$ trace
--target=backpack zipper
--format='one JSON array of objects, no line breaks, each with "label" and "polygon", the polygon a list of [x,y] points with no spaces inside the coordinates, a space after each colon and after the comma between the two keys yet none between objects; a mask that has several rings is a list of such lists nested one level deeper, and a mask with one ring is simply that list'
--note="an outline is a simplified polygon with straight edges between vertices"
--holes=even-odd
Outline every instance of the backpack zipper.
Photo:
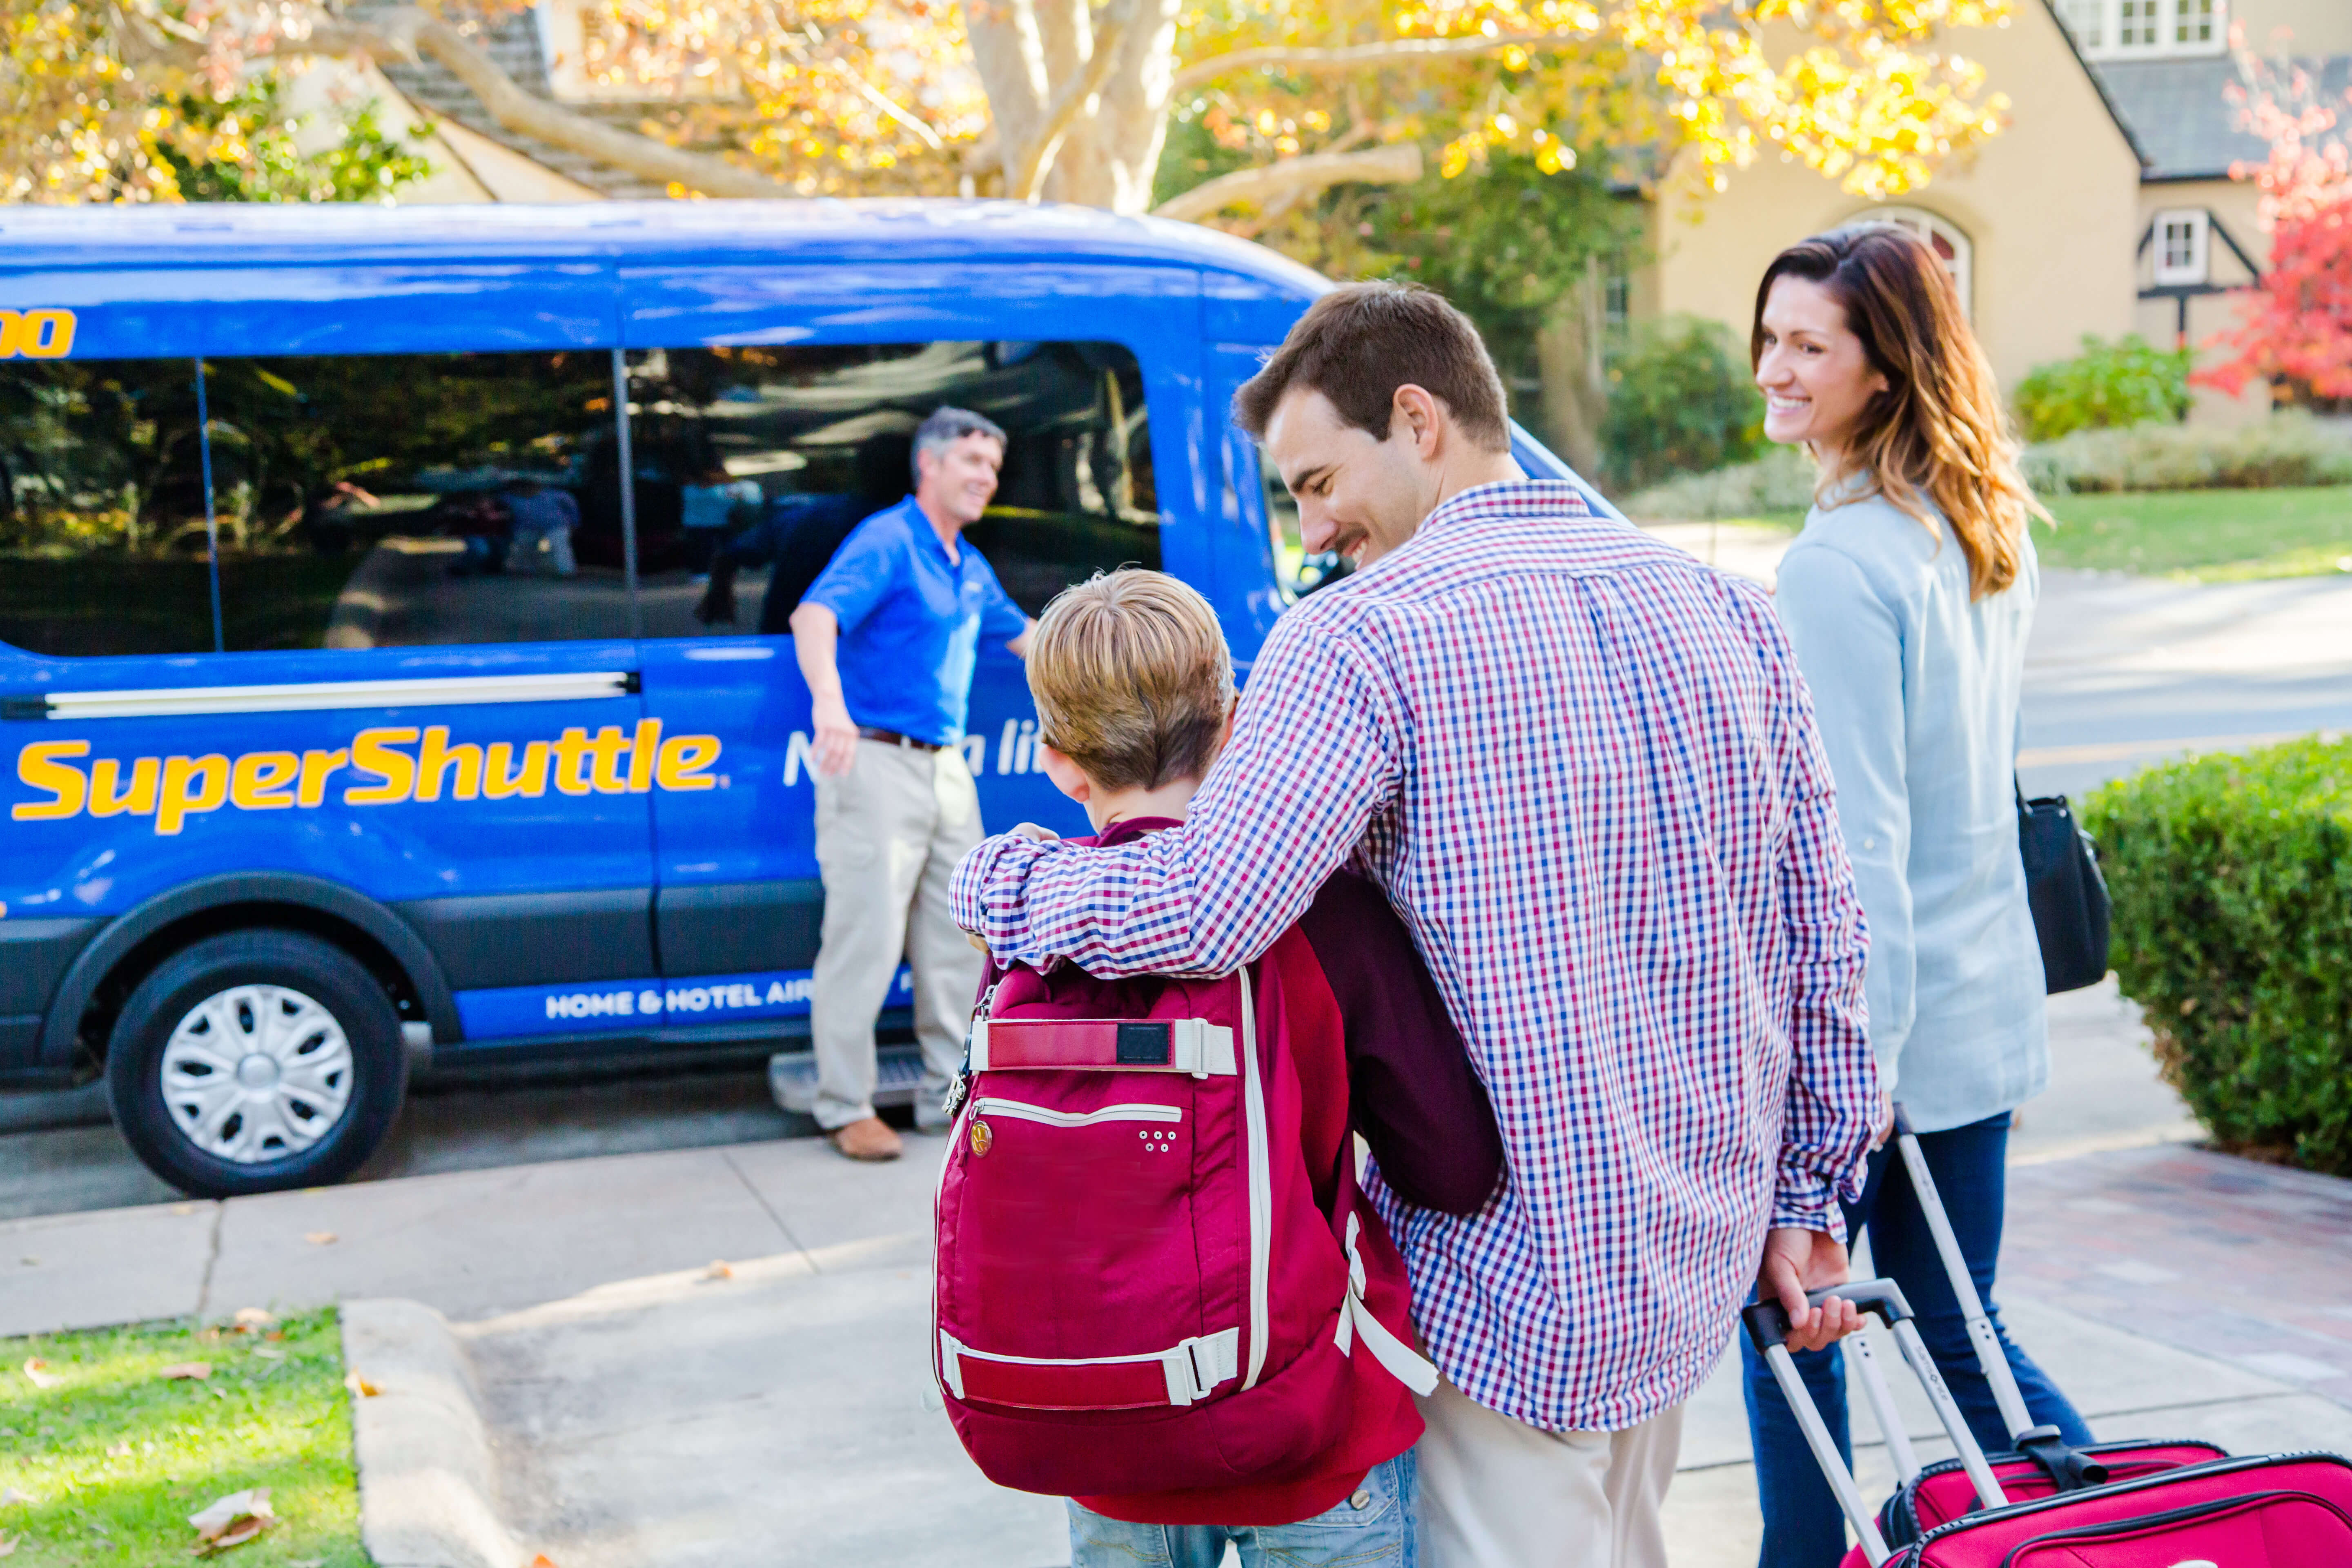
[{"label": "backpack zipper", "polygon": [[1144,1103],[1117,1103],[1087,1113],[1061,1111],[1020,1101],[983,1096],[973,1102],[974,1114],[1032,1121],[1062,1128],[1076,1128],[1105,1123],[1131,1122],[1178,1124],[1183,1120],[1181,1107]]}]

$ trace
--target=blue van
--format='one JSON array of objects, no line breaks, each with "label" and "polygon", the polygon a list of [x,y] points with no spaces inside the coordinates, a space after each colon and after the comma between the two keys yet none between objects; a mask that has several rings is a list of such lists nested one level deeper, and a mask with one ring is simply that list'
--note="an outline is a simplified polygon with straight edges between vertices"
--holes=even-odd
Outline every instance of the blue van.
[{"label": "blue van", "polygon": [[[1225,414],[1231,395],[1325,282],[1266,250],[1191,226],[1003,203],[721,203],[453,208],[10,209],[0,225],[0,1081],[22,1088],[106,1078],[116,1122],[145,1163],[186,1192],[217,1195],[320,1184],[347,1176],[384,1137],[415,1067],[778,1050],[803,1037],[823,898],[814,857],[808,707],[783,621],[846,527],[906,493],[910,431],[941,403],[983,411],[1010,433],[1001,492],[971,537],[1029,612],[1071,581],[1131,563],[1174,572],[1213,600],[1244,667],[1303,582],[1295,517]],[[989,823],[1078,821],[1034,764],[1035,723],[1017,659],[982,654],[964,745]],[[1522,436],[1523,466],[1573,477]]]}]

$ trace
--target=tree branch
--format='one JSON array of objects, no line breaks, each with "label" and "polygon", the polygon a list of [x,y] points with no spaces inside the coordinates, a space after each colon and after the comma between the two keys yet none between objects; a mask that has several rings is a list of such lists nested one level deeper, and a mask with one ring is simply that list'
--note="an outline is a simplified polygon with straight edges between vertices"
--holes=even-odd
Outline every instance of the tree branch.
[{"label": "tree branch", "polygon": [[1134,7],[1133,0],[1115,0],[1116,8],[1094,33],[1091,54],[1083,75],[1066,82],[1047,107],[1038,131],[1007,184],[1006,195],[1013,200],[1034,201],[1067,131],[1087,102],[1101,91],[1116,66]]},{"label": "tree branch", "polygon": [[610,126],[534,96],[519,86],[485,53],[453,26],[412,6],[373,16],[371,26],[327,17],[314,23],[308,37],[288,42],[284,52],[343,56],[362,54],[412,59],[427,55],[448,69],[499,125],[648,180],[679,184],[712,196],[773,198],[794,194],[781,183],[712,156],[688,152]]},{"label": "tree branch", "polygon": [[1410,184],[1423,174],[1421,149],[1413,142],[1398,142],[1366,152],[1328,153],[1307,155],[1221,176],[1181,194],[1154,209],[1153,216],[1196,222],[1238,202],[1258,202],[1317,191],[1341,184]]},{"label": "tree branch", "polygon": [[1273,46],[1231,51],[1186,65],[1176,72],[1171,87],[1179,93],[1241,70],[1280,69],[1307,74],[1325,74],[1393,64],[1416,64],[1495,53],[1515,47],[1535,50],[1589,41],[1586,35],[1567,33],[1395,40],[1335,48]]}]

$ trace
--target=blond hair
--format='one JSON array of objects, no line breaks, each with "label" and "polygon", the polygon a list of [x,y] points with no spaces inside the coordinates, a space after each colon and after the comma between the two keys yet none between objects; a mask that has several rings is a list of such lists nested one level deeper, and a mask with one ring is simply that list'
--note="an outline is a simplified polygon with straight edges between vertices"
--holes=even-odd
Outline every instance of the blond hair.
[{"label": "blond hair", "polygon": [[1039,740],[1070,758],[1096,785],[1108,789],[1152,788],[1204,775],[1220,744],[1234,693],[1231,659],[1214,611],[1197,591],[1157,571],[1126,569],[1070,586],[1049,604],[1033,637],[1026,660],[1027,678],[1039,717]]},{"label": "blond hair", "polygon": [[1934,532],[1937,511],[1948,522],[1969,567],[1972,600],[2009,588],[2021,570],[2029,515],[2051,519],[2029,491],[2018,467],[2018,450],[1991,367],[1968,321],[1952,279],[1927,244],[1906,230],[1884,223],[1861,223],[1799,242],[1774,258],[1759,285],[1751,339],[1752,361],[1761,359],[1762,316],[1773,285],[1782,276],[1796,276],[1822,285],[1842,306],[1871,363],[1889,384],[1865,406],[1839,472],[1823,472],[1819,494],[1852,499],[1876,493]]}]

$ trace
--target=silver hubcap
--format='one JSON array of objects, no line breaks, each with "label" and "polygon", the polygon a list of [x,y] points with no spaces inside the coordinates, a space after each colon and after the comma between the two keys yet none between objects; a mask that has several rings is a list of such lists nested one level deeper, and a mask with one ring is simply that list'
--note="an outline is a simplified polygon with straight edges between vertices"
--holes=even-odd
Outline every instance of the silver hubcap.
[{"label": "silver hubcap", "polygon": [[349,1041],[336,1019],[321,1005],[297,990],[264,984],[247,984],[221,991],[194,1005],[175,1027],[163,1052],[161,1086],[164,1102],[185,1138],[212,1157],[240,1164],[277,1161],[310,1149],[336,1126],[349,1107],[354,1067]]}]

